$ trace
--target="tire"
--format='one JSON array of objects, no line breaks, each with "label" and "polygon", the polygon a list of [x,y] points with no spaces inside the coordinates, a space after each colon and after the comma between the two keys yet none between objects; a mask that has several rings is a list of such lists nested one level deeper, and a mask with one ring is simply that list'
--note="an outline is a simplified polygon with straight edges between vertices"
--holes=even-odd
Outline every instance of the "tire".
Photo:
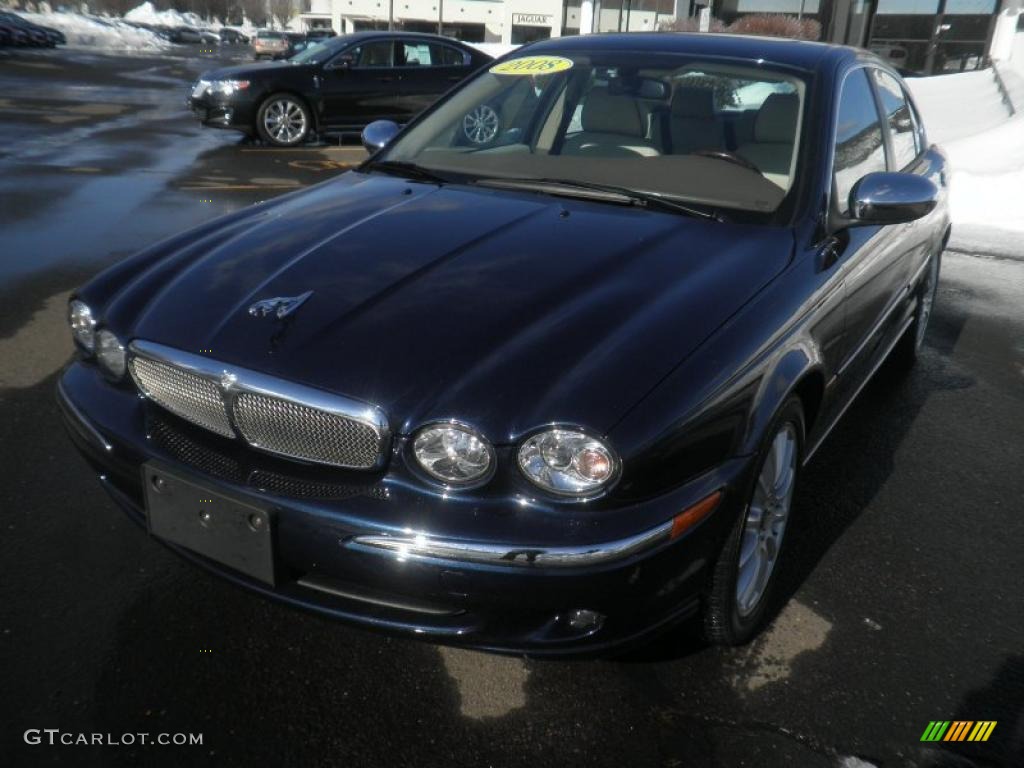
[{"label": "tire", "polygon": [[291,147],[299,145],[307,139],[312,129],[312,116],[309,109],[301,98],[289,93],[276,93],[267,97],[260,106],[256,118],[256,128],[261,139],[272,145],[282,147]]},{"label": "tire", "polygon": [[912,366],[919,357],[927,327],[933,311],[941,264],[941,251],[932,256],[917,289],[917,297],[914,318],[911,324],[891,352],[891,359],[895,364],[906,367]]},{"label": "tire", "polygon": [[[803,407],[799,398],[790,397],[773,419],[758,453],[750,486],[746,491],[747,501],[713,567],[703,618],[705,638],[711,643],[731,646],[744,644],[754,637],[764,623],[772,600],[772,591],[779,569],[778,564],[784,554],[785,535],[791,516],[793,495],[798,481],[804,448],[805,427]],[[772,472],[780,466],[785,472]]]}]

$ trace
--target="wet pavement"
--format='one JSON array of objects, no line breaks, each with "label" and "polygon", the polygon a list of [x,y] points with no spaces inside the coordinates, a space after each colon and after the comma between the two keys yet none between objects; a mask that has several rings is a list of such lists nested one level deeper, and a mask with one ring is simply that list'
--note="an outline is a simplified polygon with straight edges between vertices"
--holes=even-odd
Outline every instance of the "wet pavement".
[{"label": "wet pavement", "polygon": [[[63,319],[68,292],[96,270],[160,238],[233,209],[331,177],[361,158],[361,149],[333,144],[280,152],[248,144],[238,134],[200,129],[183,109],[187,83],[214,60],[96,56],[60,51],[0,57],[0,397],[0,560],[5,578],[0,581],[0,758],[4,765],[479,766],[1007,766],[1024,764],[1024,611],[1020,575],[1024,561],[1024,262],[946,254],[936,313],[920,364],[908,375],[884,367],[812,462],[798,492],[780,611],[769,631],[747,648],[724,651],[700,645],[689,627],[623,659],[565,662],[500,657],[378,636],[278,606],[224,584],[174,557],[116,510],[65,438],[52,396],[56,373],[72,350]],[[76,733],[203,733],[203,746],[26,746],[22,733],[33,727]],[[998,724],[986,744],[923,744],[918,740],[931,720],[996,720]]]}]

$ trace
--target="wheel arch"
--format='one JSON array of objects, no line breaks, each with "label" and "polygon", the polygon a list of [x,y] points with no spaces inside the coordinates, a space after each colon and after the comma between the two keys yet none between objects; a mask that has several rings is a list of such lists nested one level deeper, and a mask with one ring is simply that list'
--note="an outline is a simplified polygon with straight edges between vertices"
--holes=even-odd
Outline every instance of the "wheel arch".
[{"label": "wheel arch", "polygon": [[801,344],[784,353],[774,367],[766,373],[750,418],[742,452],[753,453],[757,451],[766,430],[777,413],[791,397],[795,396],[800,400],[804,413],[805,442],[812,433],[821,415],[825,396],[826,380],[823,363],[815,347],[810,344]]}]

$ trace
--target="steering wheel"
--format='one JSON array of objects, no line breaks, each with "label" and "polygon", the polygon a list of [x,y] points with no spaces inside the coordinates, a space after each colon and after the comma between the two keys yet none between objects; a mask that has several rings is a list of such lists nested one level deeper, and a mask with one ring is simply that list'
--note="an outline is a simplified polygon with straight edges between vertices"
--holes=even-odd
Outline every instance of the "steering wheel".
[{"label": "steering wheel", "polygon": [[762,172],[758,166],[748,159],[740,155],[728,151],[707,149],[705,150],[698,150],[689,154],[693,155],[718,159],[735,164],[761,174]]}]

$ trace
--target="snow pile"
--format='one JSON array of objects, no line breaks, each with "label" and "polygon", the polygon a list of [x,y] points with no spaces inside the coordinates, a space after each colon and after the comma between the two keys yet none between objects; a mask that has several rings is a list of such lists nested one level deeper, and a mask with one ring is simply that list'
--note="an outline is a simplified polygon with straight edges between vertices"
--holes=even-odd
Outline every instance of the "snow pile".
[{"label": "snow pile", "polygon": [[953,170],[950,191],[950,202],[953,225],[950,246],[953,250],[1019,258],[1024,257],[1024,207],[1020,204],[1024,193],[1024,115],[1019,114],[996,128],[943,145]]},{"label": "snow pile", "polygon": [[160,11],[156,10],[152,3],[147,1],[123,14],[125,20],[139,23],[172,27],[185,26],[200,28],[206,26],[202,19],[197,14],[189,12],[182,13],[172,9]]},{"label": "snow pile", "polygon": [[20,13],[24,18],[34,23],[56,29],[65,34],[69,46],[80,46],[115,50],[146,51],[162,50],[170,47],[170,43],[148,30],[133,27],[118,19],[103,19],[71,13],[50,13]]},{"label": "snow pile", "polygon": [[1008,111],[1003,102],[990,69],[931,77],[909,78],[907,82],[920,109],[931,139],[942,144],[997,127],[1007,119]]},{"label": "snow pile", "polygon": [[908,84],[922,113],[929,139],[941,145],[948,155],[952,171],[950,183],[950,209],[952,220],[951,250],[1019,258],[1024,256],[1024,211],[1020,203],[1024,187],[1024,114],[1010,118],[990,69],[948,75],[909,79]]}]

